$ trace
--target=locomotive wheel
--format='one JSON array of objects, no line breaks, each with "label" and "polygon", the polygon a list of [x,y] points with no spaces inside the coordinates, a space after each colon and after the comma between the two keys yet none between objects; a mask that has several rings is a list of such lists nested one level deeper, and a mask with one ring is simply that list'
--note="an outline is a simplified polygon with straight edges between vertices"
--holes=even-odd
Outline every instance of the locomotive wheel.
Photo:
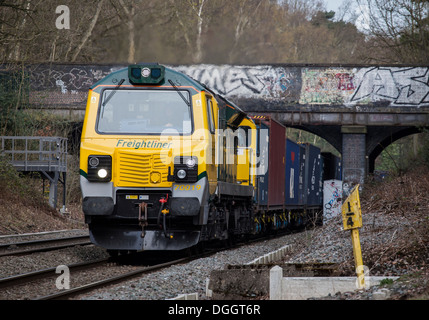
[{"label": "locomotive wheel", "polygon": [[195,245],[189,248],[188,250],[188,254],[189,256],[193,256],[201,254],[203,254],[205,250],[205,242],[200,242]]},{"label": "locomotive wheel", "polygon": [[119,250],[107,250],[107,252],[111,258],[115,258],[119,256]]}]

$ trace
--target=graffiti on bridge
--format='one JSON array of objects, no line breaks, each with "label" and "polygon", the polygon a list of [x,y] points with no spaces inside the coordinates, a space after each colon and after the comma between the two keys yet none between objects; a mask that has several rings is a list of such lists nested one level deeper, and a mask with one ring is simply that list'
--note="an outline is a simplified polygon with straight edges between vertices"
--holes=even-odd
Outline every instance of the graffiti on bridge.
[{"label": "graffiti on bridge", "polygon": [[399,106],[429,106],[429,67],[366,67],[362,68],[324,67],[292,67],[262,66],[232,66],[198,65],[177,67],[177,70],[185,73],[228,97],[241,97],[256,98],[268,100],[289,100],[304,105],[311,104],[342,105],[351,107],[357,105],[376,103],[382,101],[392,107]]},{"label": "graffiti on bridge", "polygon": [[[182,72],[205,84],[210,88],[228,98],[241,98],[278,103],[279,106],[286,105],[312,105],[353,107],[363,105],[369,106],[374,105],[389,107],[429,107],[429,67],[388,67],[384,66],[364,67],[340,67],[336,66],[318,67],[279,65],[240,66],[232,65],[194,65],[192,66],[173,66],[175,70]],[[38,100],[43,99],[45,91],[47,99],[54,93],[55,97],[62,95],[66,96],[81,95],[100,79],[111,72],[127,66],[121,65],[88,65],[43,64],[39,65],[31,65],[27,68],[30,78],[30,99],[33,94]]]}]

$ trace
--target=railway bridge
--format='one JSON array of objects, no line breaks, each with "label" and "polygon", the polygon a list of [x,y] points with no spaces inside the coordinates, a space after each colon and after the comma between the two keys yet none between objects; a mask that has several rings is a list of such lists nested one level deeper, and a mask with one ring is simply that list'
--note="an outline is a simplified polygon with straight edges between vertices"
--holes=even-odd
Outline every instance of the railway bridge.
[{"label": "railway bridge", "polygon": [[[343,166],[343,184],[346,188],[364,182],[365,177],[374,170],[374,162],[383,149],[396,140],[408,135],[420,132],[424,128],[429,126],[429,66],[349,65],[279,65],[200,65],[170,66],[185,73],[205,84],[234,102],[248,113],[269,115],[285,125],[309,131],[323,138],[333,145],[342,154]],[[127,65],[34,64],[19,68],[9,65],[0,65],[0,77],[17,69],[25,69],[28,91],[28,102],[32,108],[52,110],[81,121],[84,115],[88,88],[107,74]]]}]

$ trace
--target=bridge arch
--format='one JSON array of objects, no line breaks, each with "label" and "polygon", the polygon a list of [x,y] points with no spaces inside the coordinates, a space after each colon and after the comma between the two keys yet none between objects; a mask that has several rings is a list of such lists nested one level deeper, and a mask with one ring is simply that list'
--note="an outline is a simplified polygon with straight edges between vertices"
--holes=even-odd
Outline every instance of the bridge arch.
[{"label": "bridge arch", "polygon": [[325,140],[340,154],[342,153],[341,132],[341,126],[312,126],[296,125],[292,125],[284,124],[288,127],[297,129],[311,133]]},{"label": "bridge arch", "polygon": [[[411,126],[409,127],[383,127],[371,130],[378,133],[377,135],[373,134],[367,142],[368,168],[368,173],[373,173],[375,169],[375,162],[377,158],[388,146],[397,141],[407,136],[420,133],[425,129],[421,127]],[[384,135],[380,132],[377,131],[384,131]]]}]

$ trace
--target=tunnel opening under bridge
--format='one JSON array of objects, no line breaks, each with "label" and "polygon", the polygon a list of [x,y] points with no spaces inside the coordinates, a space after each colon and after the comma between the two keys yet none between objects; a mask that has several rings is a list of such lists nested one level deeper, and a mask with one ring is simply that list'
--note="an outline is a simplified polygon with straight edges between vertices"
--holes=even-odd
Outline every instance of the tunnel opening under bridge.
[{"label": "tunnel opening under bridge", "polygon": [[399,128],[394,132],[387,136],[381,137],[377,140],[373,139],[367,146],[368,158],[368,172],[371,177],[373,175],[378,181],[387,175],[400,174],[407,170],[417,166],[425,161],[423,153],[428,144],[428,133],[427,129],[420,127],[408,127],[406,128]]}]

